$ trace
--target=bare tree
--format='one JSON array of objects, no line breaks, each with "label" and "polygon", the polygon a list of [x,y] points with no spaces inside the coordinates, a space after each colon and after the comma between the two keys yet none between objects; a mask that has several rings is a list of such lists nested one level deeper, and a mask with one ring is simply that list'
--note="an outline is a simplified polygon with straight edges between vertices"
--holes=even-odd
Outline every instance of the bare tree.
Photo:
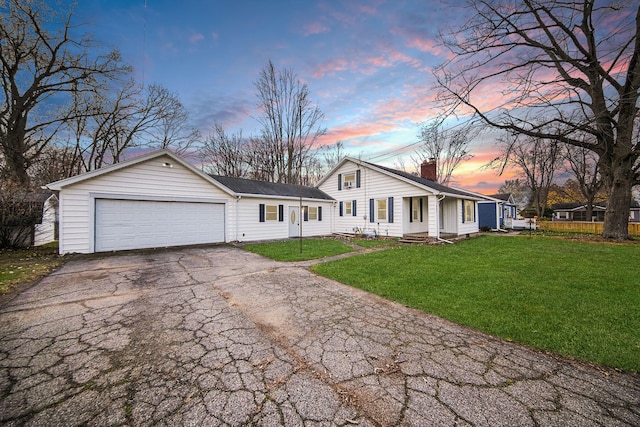
[{"label": "bare tree", "polygon": [[324,162],[324,168],[325,172],[328,172],[336,166],[341,160],[347,156],[344,145],[343,141],[339,140],[333,144],[320,147],[320,151],[321,151]]},{"label": "bare tree", "polygon": [[437,171],[436,169],[437,182],[446,185],[450,182],[452,174],[459,165],[464,161],[471,159],[473,155],[469,153],[468,148],[470,142],[478,133],[476,128],[470,123],[456,129],[444,129],[442,120],[436,120],[431,122],[422,124],[420,130],[419,139],[421,143],[420,147],[415,151],[415,155],[411,156],[417,171],[424,160],[434,158],[437,162]]},{"label": "bare tree", "polygon": [[555,141],[547,141],[535,138],[518,135],[511,140],[503,141],[504,151],[499,161],[501,175],[506,168],[514,167],[519,171],[530,190],[532,204],[537,216],[541,217],[547,204],[548,193],[556,173],[560,166],[561,156],[560,145]]},{"label": "bare tree", "polygon": [[29,181],[28,169],[53,138],[60,125],[70,119],[70,110],[56,108],[61,102],[65,102],[70,94],[82,90],[91,90],[93,82],[103,77],[114,77],[126,70],[117,51],[110,52],[105,55],[94,55],[96,47],[89,36],[74,36],[76,29],[72,24],[72,11],[57,12],[63,8],[59,3],[54,7],[50,2],[34,0],[5,0],[0,11],[0,42],[1,81],[4,99],[0,112],[0,142],[4,163],[4,176],[24,185]]},{"label": "bare tree", "polygon": [[[466,8],[471,14],[466,24],[442,35],[441,39],[455,56],[436,70],[436,76],[441,87],[440,99],[453,109],[465,107],[477,114],[489,125],[549,142],[555,141],[595,151],[600,160],[600,170],[608,195],[603,237],[619,239],[628,239],[628,221],[632,187],[640,181],[640,144],[634,136],[639,113],[638,100],[640,93],[640,6],[637,1],[597,2],[593,0],[571,1],[526,0],[519,2],[504,0],[469,0]],[[545,122],[532,121],[532,117],[549,117]],[[487,95],[496,95],[496,103],[487,102]],[[583,138],[584,133],[590,134],[591,138]]]},{"label": "bare tree", "polygon": [[529,206],[531,202],[531,191],[528,185],[518,178],[511,180],[506,180],[500,187],[498,191],[499,194],[511,194],[518,210],[522,210]]},{"label": "bare tree", "polygon": [[241,131],[232,134],[228,134],[221,124],[216,123],[211,133],[208,138],[199,149],[200,155],[204,161],[208,164],[207,168],[213,173],[219,175],[235,177],[250,177],[248,157],[248,142],[243,139]]},{"label": "bare tree", "polygon": [[274,167],[272,180],[276,182],[297,183],[301,181],[301,171],[314,144],[326,131],[320,124],[324,116],[318,107],[312,103],[308,86],[300,81],[294,71],[290,69],[276,70],[274,64],[270,61],[261,71],[259,77],[255,84],[261,114],[257,119],[262,127],[260,138],[253,141],[260,141],[270,153],[274,162]]},{"label": "bare tree", "polygon": [[73,96],[73,102],[70,107],[74,119],[65,122],[68,138],[68,144],[73,147],[74,174],[97,169],[106,164],[116,163],[122,160],[127,150],[137,147],[170,148],[177,152],[185,152],[199,136],[198,132],[187,128],[188,113],[176,95],[159,85],[151,85],[143,87],[132,80],[127,80],[119,84],[111,83],[90,93],[78,93]]},{"label": "bare tree", "polygon": [[599,171],[599,160],[594,152],[583,147],[565,146],[564,157],[567,166],[565,169],[575,177],[577,186],[581,195],[584,197],[584,201],[586,205],[586,219],[592,218],[593,208],[594,203],[598,195],[601,191],[604,185],[602,178]]}]

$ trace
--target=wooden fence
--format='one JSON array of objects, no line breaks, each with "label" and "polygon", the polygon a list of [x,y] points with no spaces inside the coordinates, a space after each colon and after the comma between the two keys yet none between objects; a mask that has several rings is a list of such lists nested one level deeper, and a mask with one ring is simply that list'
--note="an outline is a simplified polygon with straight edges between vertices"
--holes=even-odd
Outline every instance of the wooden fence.
[{"label": "wooden fence", "polygon": [[[601,234],[603,229],[603,223],[601,222],[562,221],[538,221],[537,228],[541,230],[561,232],[575,232],[580,233]],[[630,236],[640,236],[640,223],[629,223],[628,228]]]}]

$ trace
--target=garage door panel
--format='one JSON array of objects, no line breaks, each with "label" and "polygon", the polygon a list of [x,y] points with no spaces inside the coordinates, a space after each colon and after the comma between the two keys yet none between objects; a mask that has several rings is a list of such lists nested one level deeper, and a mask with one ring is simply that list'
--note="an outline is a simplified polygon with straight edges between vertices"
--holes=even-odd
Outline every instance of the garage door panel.
[{"label": "garage door panel", "polygon": [[174,202],[131,200],[96,199],[95,212],[95,251],[106,251],[157,247],[224,242],[224,204],[216,203]]}]

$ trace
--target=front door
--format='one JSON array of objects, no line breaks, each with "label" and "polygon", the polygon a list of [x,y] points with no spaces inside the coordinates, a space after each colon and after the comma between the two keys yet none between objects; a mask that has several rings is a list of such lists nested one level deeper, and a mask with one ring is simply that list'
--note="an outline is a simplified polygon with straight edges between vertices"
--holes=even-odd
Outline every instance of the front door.
[{"label": "front door", "polygon": [[300,222],[299,207],[289,206],[289,237],[300,237]]}]

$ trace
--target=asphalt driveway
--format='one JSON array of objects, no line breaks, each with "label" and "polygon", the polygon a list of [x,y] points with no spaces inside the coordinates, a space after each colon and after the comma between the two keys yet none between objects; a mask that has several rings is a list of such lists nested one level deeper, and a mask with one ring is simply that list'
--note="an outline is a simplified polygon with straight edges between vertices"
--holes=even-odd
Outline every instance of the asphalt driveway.
[{"label": "asphalt driveway", "polygon": [[306,270],[305,265],[278,263],[230,246],[221,246],[75,259],[0,308],[0,425],[263,425],[358,425],[362,426],[419,425],[536,426],[640,425],[640,376],[609,371],[548,355],[490,337],[317,276]]}]

